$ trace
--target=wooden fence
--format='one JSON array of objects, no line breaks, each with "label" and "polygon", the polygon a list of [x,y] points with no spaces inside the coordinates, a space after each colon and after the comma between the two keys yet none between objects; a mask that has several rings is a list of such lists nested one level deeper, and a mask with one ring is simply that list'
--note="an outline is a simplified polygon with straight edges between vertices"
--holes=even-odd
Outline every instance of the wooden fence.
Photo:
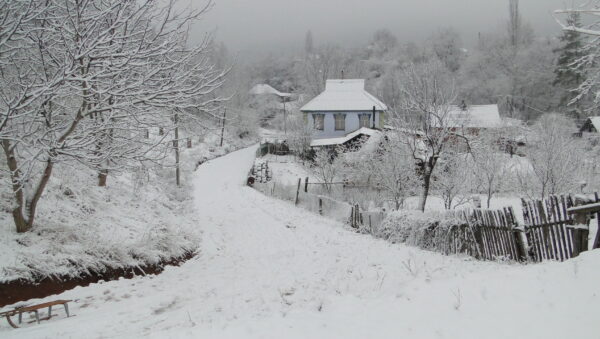
[{"label": "wooden fence", "polygon": [[435,239],[436,244],[427,248],[449,254],[467,254],[482,260],[508,260],[540,262],[544,260],[564,261],[577,256],[582,252],[588,250],[589,222],[591,216],[595,216],[598,227],[595,239],[592,243],[591,249],[600,248],[600,200],[597,193],[594,199],[575,198],[571,196],[551,196],[545,200],[522,201],[523,209],[524,225],[519,225],[512,206],[499,210],[486,210],[482,209],[451,211],[447,213],[456,219],[456,224],[446,228],[430,227],[422,232],[423,242],[429,244]]},{"label": "wooden fence", "polygon": [[[447,211],[448,215],[456,219],[456,223],[450,227],[431,226],[424,229],[421,236],[424,244],[429,244],[426,248],[449,254],[467,254],[481,260],[507,260],[540,262],[544,260],[564,261],[577,256],[582,252],[588,250],[589,223],[591,215],[595,216],[598,227],[592,249],[600,248],[600,198],[596,192],[593,199],[569,196],[552,196],[544,200],[522,200],[522,205],[524,225],[519,225],[512,206],[498,210],[488,210],[482,209]],[[301,205],[322,215],[330,215],[339,220],[346,220],[353,228],[363,228],[373,233],[373,229],[378,227],[386,217],[386,212],[363,212],[358,204],[351,205],[320,195],[308,194],[309,181],[307,177],[302,186],[302,180],[298,179],[297,185],[273,185],[261,190],[268,194],[292,201],[297,205]],[[251,170],[254,175],[264,172],[265,182],[270,180],[268,165],[260,164]],[[327,199],[327,204],[322,203]]]},{"label": "wooden fence", "polygon": [[[584,251],[588,250],[588,239],[589,231],[587,227],[590,215],[594,215],[600,228],[600,210],[591,205],[600,201],[598,193],[594,193],[594,200],[575,199],[571,196],[551,196],[544,201],[538,200],[526,201],[522,198],[523,213],[527,238],[530,249],[531,260],[538,262],[544,260],[558,260],[563,261],[575,257]],[[592,248],[600,247],[600,232],[597,232]],[[585,206],[592,206],[586,210]]]}]

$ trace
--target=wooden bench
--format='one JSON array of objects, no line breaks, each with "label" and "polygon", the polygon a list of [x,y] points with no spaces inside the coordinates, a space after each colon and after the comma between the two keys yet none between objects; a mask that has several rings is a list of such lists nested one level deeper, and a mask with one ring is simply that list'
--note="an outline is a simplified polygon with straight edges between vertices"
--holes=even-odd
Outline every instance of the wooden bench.
[{"label": "wooden bench", "polygon": [[[22,314],[27,313],[34,312],[38,325],[40,322],[40,320],[46,320],[52,318],[52,306],[61,305],[64,307],[67,317],[70,316],[68,307],[68,303],[72,300],[57,300],[40,304],[20,307],[18,307],[13,310],[0,313],[0,317],[4,316],[7,320],[10,325],[14,328],[18,328],[18,326],[11,320],[10,316],[18,315],[18,321],[20,325],[22,322]],[[47,318],[40,319],[39,314],[39,310],[48,307],[48,314]]]}]

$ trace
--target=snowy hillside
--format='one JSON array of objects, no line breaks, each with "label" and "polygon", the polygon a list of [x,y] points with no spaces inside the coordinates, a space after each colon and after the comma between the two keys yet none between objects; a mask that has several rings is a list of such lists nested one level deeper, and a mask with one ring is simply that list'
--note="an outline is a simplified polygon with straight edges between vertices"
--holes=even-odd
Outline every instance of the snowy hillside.
[{"label": "snowy hillside", "polygon": [[587,337],[598,328],[594,310],[598,302],[597,282],[600,276],[597,266],[600,252],[592,251],[565,263],[547,263],[536,265],[511,265],[477,261],[460,257],[450,257],[390,243],[352,232],[343,225],[295,208],[292,204],[272,199],[244,186],[245,176],[254,159],[255,147],[207,162],[194,174],[194,203],[196,210],[197,229],[203,233],[200,255],[179,267],[170,267],[160,275],[108,282],[75,289],[46,299],[73,298],[72,311],[77,317],[56,319],[16,330],[0,325],[0,337],[18,333],[19,338],[60,337],[243,338],[544,338]]},{"label": "snowy hillside", "polygon": [[[51,180],[44,201],[40,204],[38,224],[35,231],[21,234],[14,232],[14,225],[7,203],[0,214],[0,282],[22,279],[36,281],[49,277],[53,279],[63,279],[79,276],[90,271],[102,272],[110,268],[124,268],[159,263],[197,250],[201,233],[197,225],[189,182],[198,162],[222,155],[253,140],[231,139],[222,147],[218,147],[219,140],[216,135],[211,135],[202,143],[197,143],[195,147],[182,150],[182,173],[184,186],[177,188],[174,183],[174,167],[152,168],[142,172],[110,175],[107,187],[97,187],[96,182],[97,173],[82,167],[58,166],[56,178]],[[5,176],[0,189],[5,197],[10,196],[8,180]],[[172,159],[168,158],[164,162],[168,165]]]}]

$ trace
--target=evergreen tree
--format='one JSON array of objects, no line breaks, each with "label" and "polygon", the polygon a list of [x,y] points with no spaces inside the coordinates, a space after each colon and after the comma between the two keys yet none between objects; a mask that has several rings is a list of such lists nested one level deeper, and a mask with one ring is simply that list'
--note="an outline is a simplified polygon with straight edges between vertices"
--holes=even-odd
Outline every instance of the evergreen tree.
[{"label": "evergreen tree", "polygon": [[[563,46],[553,51],[558,54],[557,64],[555,70],[555,78],[553,85],[561,89],[563,93],[560,102],[560,106],[566,108],[568,114],[580,118],[582,114],[581,104],[581,100],[576,100],[578,96],[577,90],[585,80],[585,73],[577,64],[578,60],[582,57],[583,45],[583,40],[580,32],[569,30],[565,30],[559,39]],[[567,21],[567,25],[573,27],[581,27],[580,13],[574,12],[569,15]]]}]

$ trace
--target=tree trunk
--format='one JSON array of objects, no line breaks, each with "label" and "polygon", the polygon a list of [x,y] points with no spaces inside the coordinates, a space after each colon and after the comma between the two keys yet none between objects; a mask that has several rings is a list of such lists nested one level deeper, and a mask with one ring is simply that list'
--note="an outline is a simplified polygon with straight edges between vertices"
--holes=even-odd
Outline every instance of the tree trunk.
[{"label": "tree trunk", "polygon": [[432,172],[428,169],[426,169],[424,174],[423,175],[423,185],[419,202],[419,210],[423,211],[424,212],[430,188],[431,174]]},{"label": "tree trunk", "polygon": [[108,171],[108,169],[103,169],[99,171],[98,176],[98,186],[101,187],[105,187],[107,183]]}]

